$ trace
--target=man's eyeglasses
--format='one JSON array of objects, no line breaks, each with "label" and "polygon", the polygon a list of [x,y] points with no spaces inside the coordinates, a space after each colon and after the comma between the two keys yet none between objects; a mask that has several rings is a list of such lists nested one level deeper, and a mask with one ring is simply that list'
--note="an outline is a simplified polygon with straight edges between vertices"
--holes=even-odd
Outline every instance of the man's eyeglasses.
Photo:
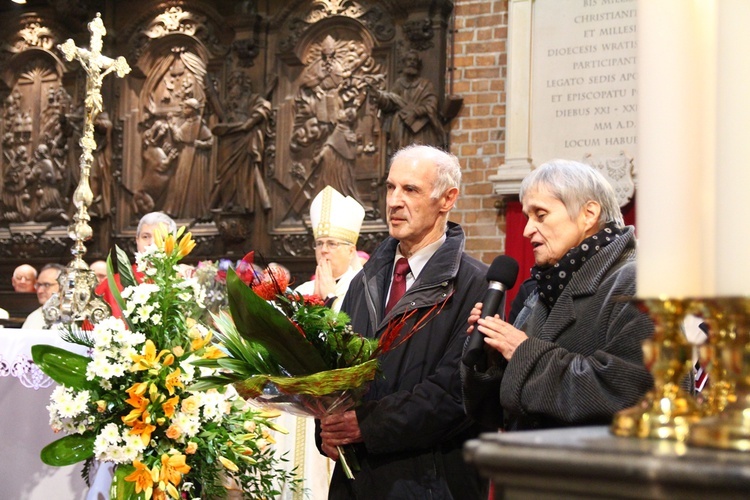
[{"label": "man's eyeglasses", "polygon": [[318,240],[313,243],[313,249],[321,250],[325,247],[327,247],[332,251],[337,249],[341,246],[347,246],[352,244],[350,243],[331,240]]},{"label": "man's eyeglasses", "polygon": [[34,284],[34,288],[35,290],[39,290],[43,288],[48,289],[58,284],[57,282],[53,283],[48,283],[38,282]]}]

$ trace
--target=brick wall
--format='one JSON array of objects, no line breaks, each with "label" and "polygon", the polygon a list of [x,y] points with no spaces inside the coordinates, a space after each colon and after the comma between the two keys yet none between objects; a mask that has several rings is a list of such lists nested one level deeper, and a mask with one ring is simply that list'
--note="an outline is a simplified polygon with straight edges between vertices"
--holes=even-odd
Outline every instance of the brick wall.
[{"label": "brick wall", "polygon": [[502,210],[494,207],[499,200],[492,195],[492,184],[488,179],[504,161],[506,49],[508,0],[454,0],[455,27],[452,62],[450,46],[448,52],[446,89],[450,92],[451,66],[453,70],[452,92],[463,97],[464,106],[452,124],[450,137],[451,151],[460,159],[463,170],[463,184],[457,207],[450,219],[461,224],[468,235],[466,248],[469,254],[489,264],[497,255],[504,253],[505,233],[505,218]]}]

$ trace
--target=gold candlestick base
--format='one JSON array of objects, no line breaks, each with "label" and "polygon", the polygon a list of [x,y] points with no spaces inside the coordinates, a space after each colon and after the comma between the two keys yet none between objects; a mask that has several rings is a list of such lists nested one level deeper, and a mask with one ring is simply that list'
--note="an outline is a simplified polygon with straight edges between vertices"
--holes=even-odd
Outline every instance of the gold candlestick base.
[{"label": "gold candlestick base", "polygon": [[709,379],[709,406],[711,416],[691,425],[688,445],[745,451],[750,451],[750,298],[742,297],[722,297],[702,301],[705,311],[705,320],[709,325],[709,338],[704,353],[710,362]]},{"label": "gold candlestick base", "polygon": [[635,406],[619,412],[615,415],[610,431],[617,436],[663,439],[682,441],[687,439],[691,424],[699,420],[700,414],[692,397],[679,386],[692,363],[691,359],[692,349],[682,332],[681,327],[688,309],[692,303],[692,299],[638,299],[634,302],[650,315],[655,325],[654,337],[643,345],[644,361],[654,375],[654,389],[648,393],[640,403]]}]

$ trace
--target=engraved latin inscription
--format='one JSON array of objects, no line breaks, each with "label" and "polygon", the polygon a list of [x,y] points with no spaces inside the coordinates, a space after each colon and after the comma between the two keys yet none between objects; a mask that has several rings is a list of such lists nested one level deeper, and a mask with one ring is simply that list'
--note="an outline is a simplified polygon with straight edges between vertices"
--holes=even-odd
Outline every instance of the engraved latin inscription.
[{"label": "engraved latin inscription", "polygon": [[623,152],[635,158],[636,142],[637,88],[636,59],[636,0],[536,0],[534,10],[534,35],[532,101],[532,155],[536,165],[553,157],[580,159],[587,155],[602,156],[616,156]]}]

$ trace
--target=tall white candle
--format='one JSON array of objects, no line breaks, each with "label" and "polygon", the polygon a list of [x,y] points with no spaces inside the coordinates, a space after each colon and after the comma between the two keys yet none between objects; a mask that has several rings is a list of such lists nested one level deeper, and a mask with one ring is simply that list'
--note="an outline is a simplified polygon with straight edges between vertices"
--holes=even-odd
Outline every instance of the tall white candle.
[{"label": "tall white candle", "polygon": [[711,245],[706,238],[713,242],[712,205],[702,201],[705,192],[712,192],[714,102],[711,91],[713,66],[712,31],[713,2],[697,0],[639,0],[638,5],[638,183],[637,196],[638,276],[637,295],[642,298],[665,296],[672,297],[712,295]]},{"label": "tall white candle", "polygon": [[750,220],[747,215],[750,209],[750,132],[750,51],[750,3],[746,0],[722,0],[718,5],[717,55],[718,63],[717,86],[717,202],[716,229],[717,295],[750,295]]}]

